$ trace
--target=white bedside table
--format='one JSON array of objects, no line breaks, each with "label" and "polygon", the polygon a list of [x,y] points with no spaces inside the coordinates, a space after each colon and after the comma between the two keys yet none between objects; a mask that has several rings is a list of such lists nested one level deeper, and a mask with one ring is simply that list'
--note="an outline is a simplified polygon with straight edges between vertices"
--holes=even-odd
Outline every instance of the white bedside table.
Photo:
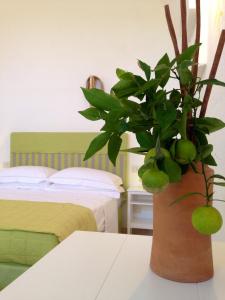
[{"label": "white bedside table", "polygon": [[127,204],[127,232],[128,234],[132,233],[132,229],[134,228],[139,229],[153,229],[153,195],[147,192],[140,186],[136,187],[129,187],[127,190],[128,199]]}]

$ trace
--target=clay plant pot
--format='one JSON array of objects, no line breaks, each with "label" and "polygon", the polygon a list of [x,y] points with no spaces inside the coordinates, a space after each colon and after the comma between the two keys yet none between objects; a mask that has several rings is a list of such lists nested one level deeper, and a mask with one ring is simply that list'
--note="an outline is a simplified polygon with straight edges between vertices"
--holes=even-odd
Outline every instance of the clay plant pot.
[{"label": "clay plant pot", "polygon": [[[154,203],[153,208],[153,241],[151,255],[150,265],[153,272],[162,277],[173,281],[195,283],[205,281],[209,279],[213,276],[213,266],[211,240],[211,236],[199,234],[193,227],[191,221],[192,212],[196,208],[205,204],[204,199],[200,196],[192,196],[178,203],[171,206],[171,203],[180,196],[190,192],[198,192],[205,193],[205,188],[203,176],[195,173],[190,168],[187,173],[182,178],[182,182],[171,184],[163,191],[154,195],[153,199]],[[213,171],[206,166],[206,171],[207,177],[213,175]]]}]

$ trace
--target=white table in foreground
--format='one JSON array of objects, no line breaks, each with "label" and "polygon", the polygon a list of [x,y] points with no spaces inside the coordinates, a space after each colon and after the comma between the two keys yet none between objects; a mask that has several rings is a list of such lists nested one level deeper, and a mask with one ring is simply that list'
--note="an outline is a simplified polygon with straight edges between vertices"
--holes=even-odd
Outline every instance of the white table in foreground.
[{"label": "white table in foreground", "polygon": [[0,300],[116,300],[212,300],[225,300],[225,243],[214,243],[214,255],[215,275],[213,279],[207,282],[198,284],[186,284],[178,283],[162,279],[151,272],[149,268],[149,259],[151,244],[151,237],[143,236],[98,233],[76,232],[68,238],[15,281],[0,293]]}]

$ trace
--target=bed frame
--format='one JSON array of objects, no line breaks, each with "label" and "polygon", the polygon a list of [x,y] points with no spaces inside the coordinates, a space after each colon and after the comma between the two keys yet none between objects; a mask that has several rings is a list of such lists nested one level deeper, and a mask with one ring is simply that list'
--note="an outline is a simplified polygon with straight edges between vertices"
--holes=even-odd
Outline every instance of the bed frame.
[{"label": "bed frame", "polygon": [[[15,132],[11,134],[10,153],[10,166],[31,165],[48,166],[59,170],[70,167],[88,167],[108,171],[119,175],[123,180],[125,186],[127,186],[127,156],[125,152],[120,152],[117,161],[116,167],[114,167],[107,157],[107,148],[105,147],[87,161],[83,161],[84,156],[88,146],[94,137],[95,137],[100,133],[92,132]],[[127,148],[128,139],[125,134],[123,138],[122,149]]]}]

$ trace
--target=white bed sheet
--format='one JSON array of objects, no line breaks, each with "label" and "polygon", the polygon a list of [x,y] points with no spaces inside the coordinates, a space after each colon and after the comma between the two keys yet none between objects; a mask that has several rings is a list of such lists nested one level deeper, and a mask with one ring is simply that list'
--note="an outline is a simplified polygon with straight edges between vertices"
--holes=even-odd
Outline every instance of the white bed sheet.
[{"label": "white bed sheet", "polygon": [[91,209],[95,217],[97,225],[98,231],[102,231],[116,233],[118,232],[118,207],[120,204],[120,199],[112,198],[110,194],[108,196],[104,193],[102,194],[98,191],[88,190],[90,191],[80,190],[72,191],[60,190],[34,189],[36,190],[28,189],[4,188],[0,188],[0,199],[9,200],[24,200],[29,201],[52,202],[57,202],[70,203],[80,205]]}]

